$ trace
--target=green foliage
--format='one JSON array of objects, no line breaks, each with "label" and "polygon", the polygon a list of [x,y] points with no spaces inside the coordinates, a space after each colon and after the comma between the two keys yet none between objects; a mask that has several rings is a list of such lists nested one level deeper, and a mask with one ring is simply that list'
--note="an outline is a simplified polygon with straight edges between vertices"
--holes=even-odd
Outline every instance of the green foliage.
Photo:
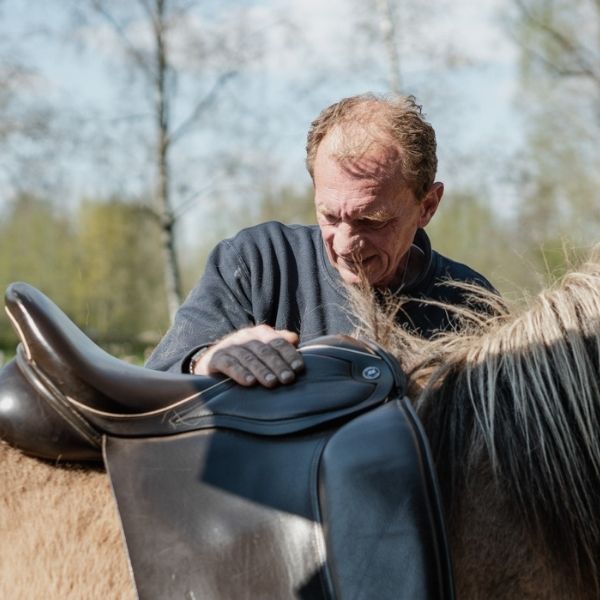
[{"label": "green foliage", "polygon": [[251,224],[274,220],[289,224],[311,224],[316,222],[314,203],[314,194],[312,186],[299,190],[290,186],[276,186],[266,185],[263,189],[255,205],[244,209],[239,214],[239,226],[243,227]]},{"label": "green foliage", "polygon": [[566,272],[568,268],[578,261],[582,253],[565,237],[551,237],[551,228],[546,235],[538,237],[518,229],[519,222],[510,216],[502,217],[492,208],[487,200],[488,195],[483,191],[480,196],[471,191],[464,190],[446,195],[435,217],[427,228],[433,247],[438,251],[454,260],[466,263],[487,277],[503,295],[521,298],[524,293],[534,293]]},{"label": "green foliage", "polygon": [[595,241],[600,225],[600,204],[597,197],[599,181],[600,160],[589,152],[590,146],[599,143],[599,137],[586,138],[586,133],[582,130],[583,124],[572,123],[568,126],[556,115],[546,113],[538,117],[529,134],[529,152],[522,190],[522,200],[519,207],[520,231],[533,241],[540,243],[562,237],[576,238],[578,243]]},{"label": "green foliage", "polygon": [[548,240],[542,245],[535,249],[534,258],[537,264],[543,267],[543,272],[546,278],[546,285],[563,276],[567,271],[580,263],[587,253],[582,248],[574,247],[567,239],[556,239],[554,240]]},{"label": "green foliage", "polygon": [[583,248],[597,242],[600,229],[600,203],[597,192],[600,182],[600,157],[597,151],[600,140],[600,58],[600,3],[590,0],[514,0],[511,26],[520,48],[521,90],[518,100],[525,127],[525,145],[514,172],[521,183],[521,198],[515,218],[515,228],[520,244],[532,265],[547,275],[564,271],[568,262],[564,247]]},{"label": "green foliage", "polygon": [[[12,281],[25,281],[39,288],[52,298],[68,312],[72,309],[73,296],[70,292],[70,283],[75,270],[76,256],[76,235],[70,222],[66,217],[60,215],[56,207],[50,201],[23,192],[10,202],[3,213],[0,225],[0,289],[4,290]],[[4,347],[12,347],[17,339],[2,312],[0,323],[0,345]]]},{"label": "green foliage", "polygon": [[160,252],[160,232],[156,222],[144,206],[115,199],[104,202],[86,200],[82,203],[79,211],[78,234],[79,267],[73,282],[73,293],[76,303],[75,318],[94,338],[121,342],[134,341],[143,338],[155,342],[166,325],[166,311]]},{"label": "green foliage", "polygon": [[[141,351],[145,347],[156,343],[168,325],[160,259],[160,233],[158,225],[142,205],[114,198],[108,201],[90,200],[83,202],[73,220],[69,219],[49,201],[23,193],[12,201],[4,215],[0,227],[0,285],[4,290],[11,281],[26,281],[43,291],[57,304],[89,335],[109,350],[119,354]],[[0,347],[12,348],[17,340],[6,318],[0,321]]]},{"label": "green foliage", "polygon": [[437,213],[427,229],[434,249],[455,260],[466,263],[489,278],[502,292],[510,286],[508,282],[520,277],[518,260],[517,262],[513,235],[509,223],[502,219],[492,208],[485,193],[480,196],[469,190],[446,193]]}]

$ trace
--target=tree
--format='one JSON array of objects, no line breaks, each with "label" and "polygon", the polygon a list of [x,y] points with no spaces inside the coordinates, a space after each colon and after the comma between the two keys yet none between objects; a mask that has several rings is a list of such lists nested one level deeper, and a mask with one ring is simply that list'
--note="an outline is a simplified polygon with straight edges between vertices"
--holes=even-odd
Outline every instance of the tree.
[{"label": "tree", "polygon": [[[2,157],[0,164],[0,206],[11,194],[30,187],[33,181],[41,179],[44,159],[48,156],[49,141],[53,134],[53,124],[55,113],[48,104],[34,97],[41,86],[41,76],[23,55],[22,47],[25,43],[6,27],[0,29],[0,153]],[[9,11],[6,3],[0,0],[0,26],[4,21],[4,15]]]},{"label": "tree", "polygon": [[271,184],[263,187],[259,200],[255,206],[246,207],[238,214],[239,226],[254,223],[276,220],[286,224],[312,224],[316,223],[313,186],[308,186],[300,191],[288,186],[280,186]]},{"label": "tree", "polygon": [[86,200],[80,206],[77,223],[78,270],[72,286],[74,313],[77,321],[97,341],[122,344],[157,343],[166,326],[165,305],[159,300],[165,296],[160,293],[164,284],[161,276],[160,261],[159,229],[143,203],[112,198],[108,200]]},{"label": "tree", "polygon": [[[243,64],[253,58],[252,49],[248,47],[249,35],[243,35],[237,42],[228,30],[216,28],[209,32],[202,29],[201,3],[184,0],[137,0],[131,3],[109,0],[90,0],[77,4],[76,10],[81,26],[101,26],[117,52],[107,59],[127,71],[141,86],[141,96],[152,122],[153,203],[150,210],[161,227],[162,259],[169,314],[172,318],[181,301],[182,293],[177,237],[178,219],[198,196],[197,186],[178,185],[173,174],[176,148],[202,125],[206,127],[207,115],[221,97],[221,92]],[[201,168],[202,177],[207,173]]]},{"label": "tree", "polygon": [[521,185],[521,198],[519,214],[519,230],[540,248],[550,242],[561,247],[563,237],[570,238],[578,245],[595,242],[600,224],[600,204],[597,200],[597,190],[600,183],[600,158],[597,151],[600,135],[600,4],[594,0],[514,0],[512,13],[509,22],[511,32],[520,49],[521,92],[519,99],[526,127],[526,147],[516,163]]},{"label": "tree", "polygon": [[484,189],[478,188],[477,192],[465,189],[446,193],[435,216],[427,228],[433,247],[444,255],[465,263],[487,276],[503,293],[512,292],[516,286],[525,287],[531,289],[536,282],[531,280],[531,274],[526,270],[526,266],[519,256],[521,249],[515,242],[515,235],[509,219],[503,218],[495,211],[487,200],[489,196]]},{"label": "tree", "polygon": [[389,68],[389,87],[392,92],[397,93],[401,93],[402,89],[402,84],[400,62],[400,54],[398,48],[398,23],[394,5],[391,0],[376,0],[376,4],[379,14],[381,34],[388,60]]},{"label": "tree", "polygon": [[[0,288],[4,289],[13,281],[26,281],[44,292],[98,343],[110,346],[117,344],[116,353],[155,344],[167,327],[162,278],[159,258],[160,248],[158,241],[160,233],[155,221],[141,202],[116,198],[87,200],[82,202],[75,216],[68,217],[49,200],[22,192],[12,200],[4,212],[0,227]],[[0,322],[0,347],[14,347],[16,339],[7,320]]]},{"label": "tree", "polygon": [[[72,314],[73,300],[71,284],[75,272],[76,256],[75,234],[72,223],[58,211],[52,203],[44,198],[25,193],[20,193],[10,201],[3,211],[0,223],[0,289],[4,290],[12,281],[25,281],[39,288],[51,297],[68,312]],[[0,325],[0,345],[14,347],[16,338],[6,319]]]},{"label": "tree", "polygon": [[[600,38],[598,34],[600,27],[600,4],[595,0],[514,0],[516,12],[513,22],[516,26],[517,37],[523,50],[522,65],[526,74],[544,73],[564,82],[568,80],[581,82],[588,87],[596,97],[600,97]],[[600,119],[600,109],[597,114]]]}]

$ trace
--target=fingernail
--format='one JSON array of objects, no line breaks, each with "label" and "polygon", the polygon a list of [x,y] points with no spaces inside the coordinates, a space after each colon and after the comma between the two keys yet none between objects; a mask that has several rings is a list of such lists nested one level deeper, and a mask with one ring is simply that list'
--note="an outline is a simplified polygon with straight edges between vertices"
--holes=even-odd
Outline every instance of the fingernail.
[{"label": "fingernail", "polygon": [[273,382],[276,378],[275,374],[269,373],[265,376],[265,380],[270,383],[271,382]]},{"label": "fingernail", "polygon": [[286,370],[281,373],[281,378],[283,382],[287,382],[293,379],[294,375],[292,371]]},{"label": "fingernail", "polygon": [[300,359],[296,359],[298,360],[294,360],[291,364],[291,366],[293,369],[297,369],[301,367],[302,367],[303,363]]},{"label": "fingernail", "polygon": [[250,384],[255,382],[256,381],[254,376],[252,375],[247,375],[245,378],[246,383],[248,383]]}]

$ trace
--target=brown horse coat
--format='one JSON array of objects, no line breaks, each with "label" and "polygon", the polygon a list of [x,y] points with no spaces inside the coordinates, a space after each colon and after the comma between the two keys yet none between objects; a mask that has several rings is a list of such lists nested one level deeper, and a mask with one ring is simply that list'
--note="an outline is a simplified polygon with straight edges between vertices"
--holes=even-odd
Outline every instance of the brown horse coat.
[{"label": "brown horse coat", "polygon": [[69,466],[58,467],[23,455],[0,441],[0,598],[43,598],[47,600],[118,599],[128,600],[135,597],[129,575],[115,508],[105,472],[84,470]]}]

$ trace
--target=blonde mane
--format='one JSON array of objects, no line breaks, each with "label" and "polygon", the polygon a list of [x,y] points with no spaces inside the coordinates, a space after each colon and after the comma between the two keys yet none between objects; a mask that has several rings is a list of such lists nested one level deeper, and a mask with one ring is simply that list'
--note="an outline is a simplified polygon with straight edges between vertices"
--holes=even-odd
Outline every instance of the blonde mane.
[{"label": "blonde mane", "polygon": [[393,316],[403,303],[388,300],[382,310],[367,294],[353,294],[355,308],[363,318],[359,333],[379,342],[396,356],[409,375],[409,391],[429,436],[450,521],[461,511],[461,499],[472,486],[472,481],[486,471],[491,473],[496,495],[508,499],[508,508],[529,533],[533,546],[543,547],[549,561],[567,575],[578,589],[591,585],[599,590],[600,550],[600,252],[596,248],[588,262],[530,300],[518,310],[508,310],[506,305],[483,291],[470,290],[476,303],[490,308],[484,316],[467,308],[458,311],[465,330],[443,334],[428,342],[414,337],[395,326]]}]

